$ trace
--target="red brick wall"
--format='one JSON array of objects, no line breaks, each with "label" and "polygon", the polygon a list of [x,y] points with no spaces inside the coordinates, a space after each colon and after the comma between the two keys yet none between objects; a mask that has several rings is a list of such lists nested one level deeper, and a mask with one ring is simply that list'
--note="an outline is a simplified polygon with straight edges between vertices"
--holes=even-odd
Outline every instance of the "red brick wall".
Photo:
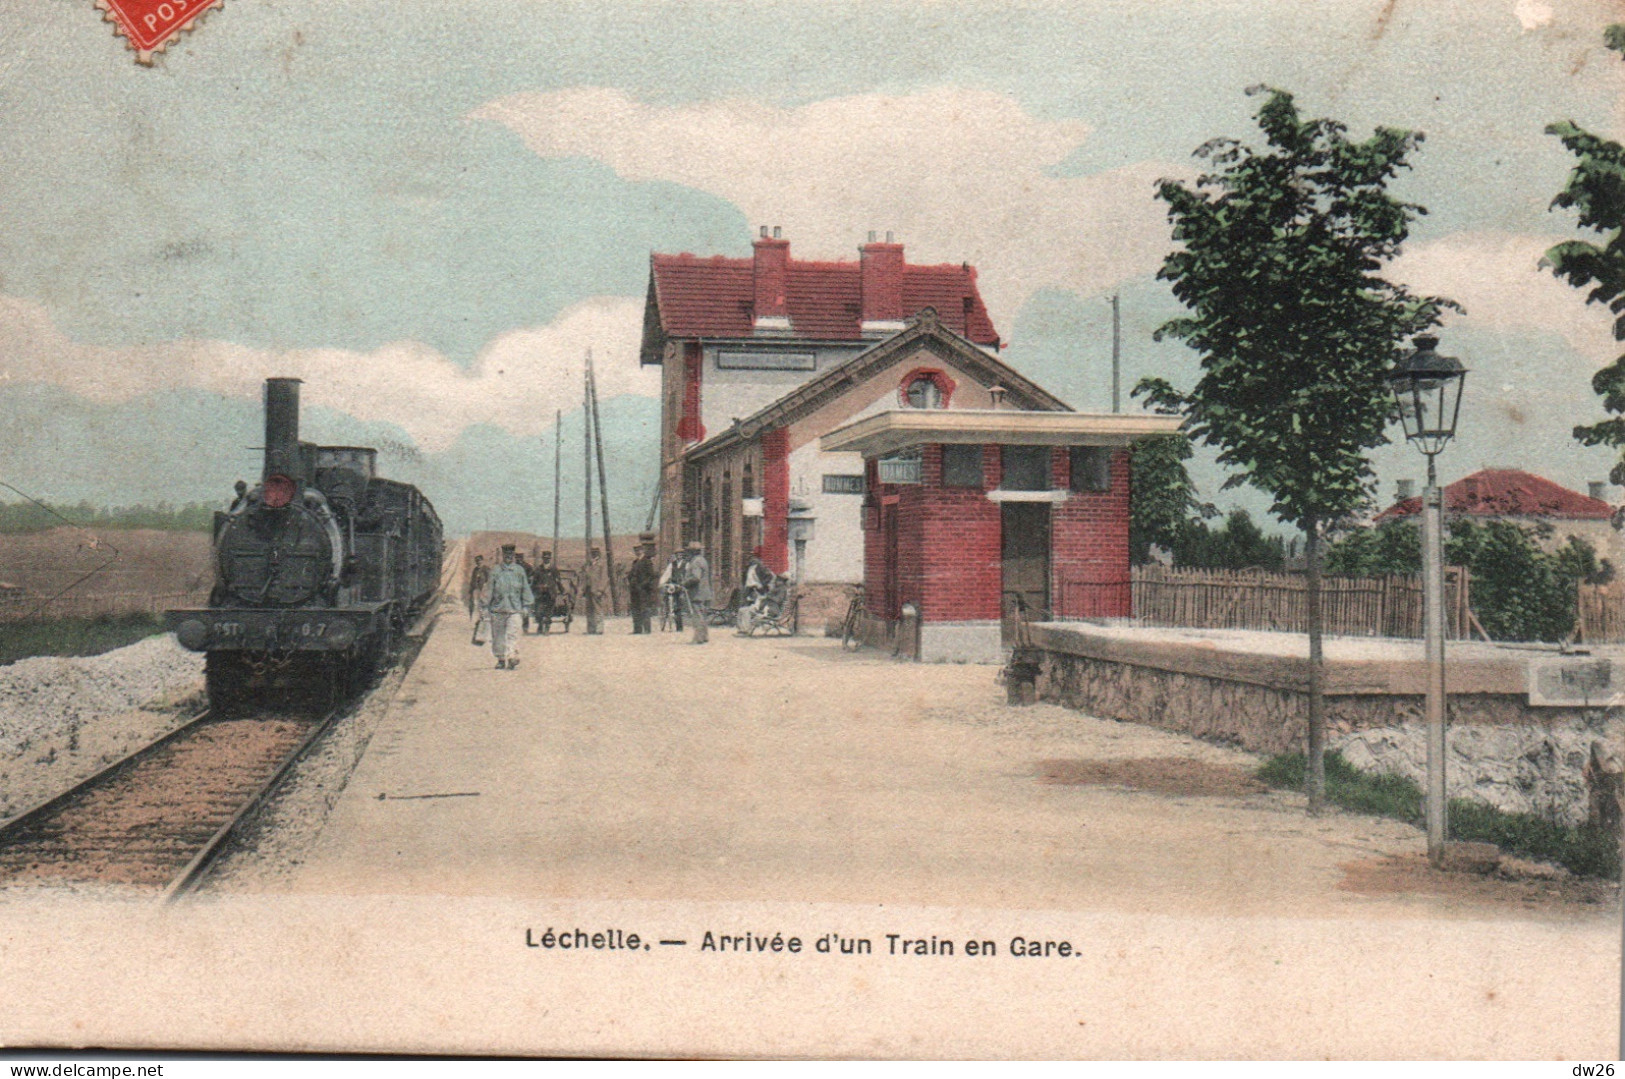
[{"label": "red brick wall", "polygon": [[763,431],[759,437],[762,461],[761,472],[761,489],[763,501],[763,536],[764,560],[775,573],[788,574],[788,523],[790,482],[788,454],[789,444],[788,430],[781,427]]},{"label": "red brick wall", "polygon": [[[1112,453],[1109,490],[1073,492],[1069,500],[1052,507],[1052,606],[1061,617],[1127,617],[1130,612],[1129,519],[1130,471],[1128,450],[1119,450]],[[1051,461],[1056,487],[1069,488],[1071,454],[1059,448]]]},{"label": "red brick wall", "polygon": [[677,425],[677,433],[680,439],[690,442],[699,442],[705,438],[705,430],[701,420],[701,399],[703,360],[703,348],[698,342],[687,342],[683,349],[684,379],[681,417]]},{"label": "red brick wall", "polygon": [[941,487],[941,446],[924,447],[921,485],[910,489],[919,519],[920,555],[914,570],[917,583],[914,600],[925,622],[944,622],[997,619],[1000,615],[1002,579],[1001,550],[1001,512],[999,504],[986,498],[986,490],[997,486],[998,447],[984,447],[982,488]]},{"label": "red brick wall", "polygon": [[[1001,616],[1002,584],[1002,510],[985,495],[1001,481],[1002,465],[999,446],[984,447],[982,489],[941,487],[941,447],[923,448],[920,485],[878,485],[875,461],[866,462],[867,491],[864,520],[867,609],[877,618],[896,619],[899,610],[887,608],[884,536],[881,530],[883,506],[894,504],[898,529],[897,606],[913,602],[926,622],[993,620]],[[1051,506],[1051,606],[1060,617],[1123,617],[1129,615],[1129,457],[1126,450],[1112,454],[1110,489],[1102,492],[1073,492],[1068,500]],[[1051,462],[1054,486],[1065,490],[1070,486],[1070,454],[1065,448],[1055,450]]]}]

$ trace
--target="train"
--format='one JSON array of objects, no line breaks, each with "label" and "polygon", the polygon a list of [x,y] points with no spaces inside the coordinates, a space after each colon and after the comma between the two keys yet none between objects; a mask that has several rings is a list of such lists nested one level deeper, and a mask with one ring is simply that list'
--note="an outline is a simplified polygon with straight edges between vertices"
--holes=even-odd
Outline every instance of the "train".
[{"label": "train", "polygon": [[216,512],[213,524],[214,580],[207,607],[166,611],[166,623],[184,648],[205,653],[206,684],[211,708],[229,711],[248,705],[281,705],[303,700],[329,704],[362,689],[386,666],[404,632],[440,586],[444,542],[442,525],[430,501],[415,486],[377,476],[377,451],[369,447],[316,445],[299,440],[300,379],[270,377],[264,385],[265,446],[262,479],[252,489],[240,481],[230,510]]}]

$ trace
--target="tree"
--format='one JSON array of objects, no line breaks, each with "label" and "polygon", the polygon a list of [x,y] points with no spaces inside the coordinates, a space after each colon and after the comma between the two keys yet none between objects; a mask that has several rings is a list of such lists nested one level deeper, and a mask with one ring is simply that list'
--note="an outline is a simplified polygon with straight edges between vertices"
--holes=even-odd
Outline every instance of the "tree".
[{"label": "tree", "polygon": [[1171,548],[1174,565],[1178,567],[1209,569],[1258,569],[1278,571],[1284,568],[1287,555],[1285,540],[1279,535],[1267,536],[1244,509],[1234,509],[1218,528],[1212,528],[1203,520],[1188,518]]},{"label": "tree", "polygon": [[1491,639],[1507,641],[1560,641],[1572,632],[1577,611],[1577,588],[1581,580],[1597,581],[1610,574],[1606,561],[1598,562],[1594,548],[1582,538],[1572,536],[1553,552],[1544,551],[1541,541],[1549,538],[1553,528],[1545,524],[1530,527],[1502,520],[1477,521],[1463,520],[1452,523],[1445,553],[1448,561],[1468,567],[1472,577],[1471,596],[1473,611]]},{"label": "tree", "polygon": [[[1604,234],[1601,242],[1570,240],[1549,249],[1544,259],[1555,274],[1577,288],[1591,287],[1586,302],[1605,304],[1614,316],[1614,338],[1625,342],[1625,146],[1595,135],[1569,121],[1548,125],[1546,132],[1560,138],[1566,148],[1580,159],[1563,190],[1555,197],[1552,206],[1578,210],[1580,227]],[[1573,436],[1585,446],[1607,445],[1622,453],[1610,473],[1611,482],[1625,484],[1625,356],[1621,356],[1593,376],[1593,389],[1603,400],[1603,409],[1614,417],[1598,423],[1573,427]],[[1625,55],[1625,24],[1610,26],[1604,34],[1607,47]]]},{"label": "tree", "polygon": [[1421,530],[1414,517],[1387,520],[1373,528],[1358,528],[1343,534],[1325,550],[1324,571],[1330,575],[1359,578],[1418,574],[1422,571]]},{"label": "tree", "polygon": [[[1603,583],[1612,578],[1613,569],[1606,559],[1598,559],[1594,547],[1578,536],[1548,552],[1544,543],[1554,532],[1550,524],[1525,525],[1509,521],[1460,518],[1451,521],[1443,555],[1448,564],[1466,567],[1470,575],[1472,608],[1485,632],[1496,641],[1560,641],[1574,629],[1578,583]],[[1325,551],[1326,573],[1357,578],[1393,574],[1412,575],[1422,572],[1420,530],[1413,516],[1346,533]]]},{"label": "tree", "polygon": [[1310,813],[1319,813],[1324,803],[1324,720],[1320,594],[1321,529],[1358,508],[1373,483],[1367,452],[1383,442],[1393,411],[1385,379],[1409,337],[1436,324],[1450,300],[1415,296],[1377,273],[1399,250],[1422,207],[1397,200],[1385,189],[1422,140],[1419,134],[1382,127],[1362,143],[1350,141],[1343,124],[1327,119],[1303,120],[1288,92],[1260,87],[1265,100],[1255,116],[1268,144],[1257,151],[1233,139],[1214,139],[1195,152],[1213,167],[1191,186],[1168,179],[1158,183],[1178,245],[1158,271],[1191,314],[1162,325],[1157,334],[1180,338],[1200,354],[1202,374],[1190,392],[1179,392],[1163,379],[1145,379],[1135,388],[1156,406],[1177,409],[1187,417],[1187,432],[1219,450],[1218,461],[1234,470],[1225,486],[1250,483],[1272,496],[1271,512],[1305,534],[1309,632],[1308,789]]},{"label": "tree", "polygon": [[1154,545],[1172,552],[1193,518],[1212,517],[1216,511],[1211,505],[1199,502],[1185,463],[1192,455],[1191,441],[1183,435],[1177,434],[1140,439],[1131,448],[1133,480],[1130,511],[1130,536],[1131,562],[1141,565],[1150,560],[1150,548]]}]

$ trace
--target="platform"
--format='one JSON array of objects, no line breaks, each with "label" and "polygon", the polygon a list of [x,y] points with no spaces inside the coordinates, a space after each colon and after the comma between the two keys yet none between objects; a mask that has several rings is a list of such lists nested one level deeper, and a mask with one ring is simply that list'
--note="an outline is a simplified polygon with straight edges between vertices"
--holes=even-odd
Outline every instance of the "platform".
[{"label": "platform", "polygon": [[[884,903],[1182,910],[1202,894],[1201,911],[1324,911],[1359,903],[1335,886],[1350,849],[1326,847],[1312,834],[1256,839],[1258,809],[1212,800],[1170,801],[1098,786],[1057,786],[1039,781],[1044,761],[1107,756],[1191,757],[1247,771],[1256,760],[1166,732],[1102,723],[1048,704],[1011,709],[990,667],[915,665],[869,649],[848,653],[828,638],[746,639],[719,628],[702,647],[677,634],[631,635],[626,620],[612,620],[605,636],[527,637],[518,671],[496,671],[489,649],[470,647],[465,617],[446,613],[400,690],[318,839],[287,881],[295,891]],[[1348,840],[1375,853],[1419,848],[1419,833],[1359,826]],[[1295,826],[1300,813],[1283,803],[1278,812]]]}]

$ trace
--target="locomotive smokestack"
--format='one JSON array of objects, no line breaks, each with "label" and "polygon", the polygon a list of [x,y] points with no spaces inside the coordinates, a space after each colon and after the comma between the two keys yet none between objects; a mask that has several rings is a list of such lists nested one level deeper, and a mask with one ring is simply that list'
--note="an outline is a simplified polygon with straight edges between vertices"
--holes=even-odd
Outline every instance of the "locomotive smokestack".
[{"label": "locomotive smokestack", "polygon": [[264,477],[280,474],[297,479],[302,479],[302,453],[299,441],[299,387],[302,380],[295,378],[271,378],[266,380],[264,397],[265,413],[265,446]]}]

